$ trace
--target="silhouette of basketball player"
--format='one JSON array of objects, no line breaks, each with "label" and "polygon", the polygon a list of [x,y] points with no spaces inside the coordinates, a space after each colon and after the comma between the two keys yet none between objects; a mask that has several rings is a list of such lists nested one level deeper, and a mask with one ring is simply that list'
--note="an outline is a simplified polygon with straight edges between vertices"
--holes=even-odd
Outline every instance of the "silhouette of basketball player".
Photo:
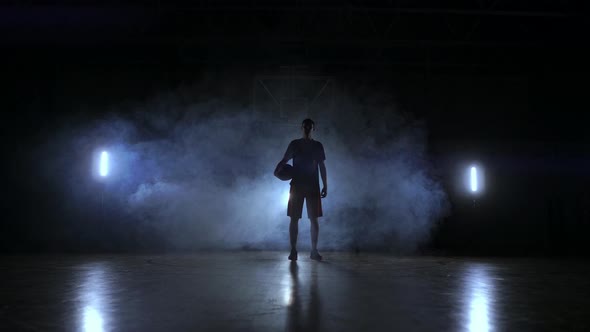
[{"label": "silhouette of basketball player", "polygon": [[[325,154],[323,146],[320,142],[313,140],[311,136],[315,123],[310,119],[305,119],[302,123],[303,138],[291,141],[285,153],[283,158],[278,164],[275,170],[275,176],[289,160],[293,158],[293,176],[290,185],[290,192],[287,215],[291,218],[289,227],[291,251],[289,256],[289,260],[297,260],[297,252],[296,248],[298,233],[298,222],[302,215],[304,200],[307,208],[307,213],[311,223],[310,231],[312,248],[310,258],[316,260],[321,260],[322,256],[318,253],[317,246],[319,231],[318,218],[323,215],[321,199],[327,196],[327,175],[325,164]],[[322,190],[319,189],[318,168],[322,178],[323,186]]]}]

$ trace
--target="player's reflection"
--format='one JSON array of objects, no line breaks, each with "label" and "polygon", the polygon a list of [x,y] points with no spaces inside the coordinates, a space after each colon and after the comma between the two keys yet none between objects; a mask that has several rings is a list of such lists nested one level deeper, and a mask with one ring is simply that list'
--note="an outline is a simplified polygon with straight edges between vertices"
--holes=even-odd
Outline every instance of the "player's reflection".
[{"label": "player's reflection", "polygon": [[[290,332],[297,331],[320,331],[320,310],[321,306],[318,289],[316,266],[318,264],[312,264],[311,271],[309,289],[309,296],[306,301],[301,299],[306,297],[302,292],[301,284],[299,278],[299,269],[296,261],[291,261],[289,268],[291,279],[290,299],[288,306],[286,330]],[[306,314],[303,312],[304,301],[307,308]]]}]

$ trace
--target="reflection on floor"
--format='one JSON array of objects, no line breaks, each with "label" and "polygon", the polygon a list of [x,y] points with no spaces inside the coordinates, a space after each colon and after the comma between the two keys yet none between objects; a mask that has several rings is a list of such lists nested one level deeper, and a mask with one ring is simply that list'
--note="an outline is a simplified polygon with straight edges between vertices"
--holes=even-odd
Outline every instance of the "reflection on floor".
[{"label": "reflection on floor", "polygon": [[6,256],[0,258],[2,274],[0,321],[0,330],[149,331],[227,330],[254,331],[485,331],[590,330],[590,282],[590,266],[582,261],[421,257],[397,257],[373,254],[324,253],[325,262],[310,261],[304,254],[298,262],[289,262],[283,252],[226,252],[170,256]]}]

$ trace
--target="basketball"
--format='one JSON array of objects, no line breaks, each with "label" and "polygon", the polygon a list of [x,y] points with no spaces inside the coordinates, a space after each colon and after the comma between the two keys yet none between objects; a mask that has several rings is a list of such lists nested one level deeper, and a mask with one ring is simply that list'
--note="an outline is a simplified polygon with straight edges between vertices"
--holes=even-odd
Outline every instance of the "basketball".
[{"label": "basketball", "polygon": [[281,168],[277,168],[275,171],[274,175],[279,179],[283,181],[287,181],[292,179],[293,173],[293,169],[292,165],[288,164],[286,164]]}]

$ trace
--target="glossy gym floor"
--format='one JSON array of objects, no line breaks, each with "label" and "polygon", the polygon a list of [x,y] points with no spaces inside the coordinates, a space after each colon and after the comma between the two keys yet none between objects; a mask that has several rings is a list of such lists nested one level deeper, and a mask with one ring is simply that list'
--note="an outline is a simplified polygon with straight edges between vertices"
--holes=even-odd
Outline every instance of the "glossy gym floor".
[{"label": "glossy gym floor", "polygon": [[301,251],[297,262],[287,261],[287,252],[216,252],[185,255],[145,256],[120,255],[80,256],[5,256],[1,258],[3,280],[0,289],[0,328],[7,331],[556,331],[590,330],[590,268],[586,262],[579,260],[506,259],[431,257],[400,257],[376,254],[355,254],[324,252],[324,262],[312,261]]}]

